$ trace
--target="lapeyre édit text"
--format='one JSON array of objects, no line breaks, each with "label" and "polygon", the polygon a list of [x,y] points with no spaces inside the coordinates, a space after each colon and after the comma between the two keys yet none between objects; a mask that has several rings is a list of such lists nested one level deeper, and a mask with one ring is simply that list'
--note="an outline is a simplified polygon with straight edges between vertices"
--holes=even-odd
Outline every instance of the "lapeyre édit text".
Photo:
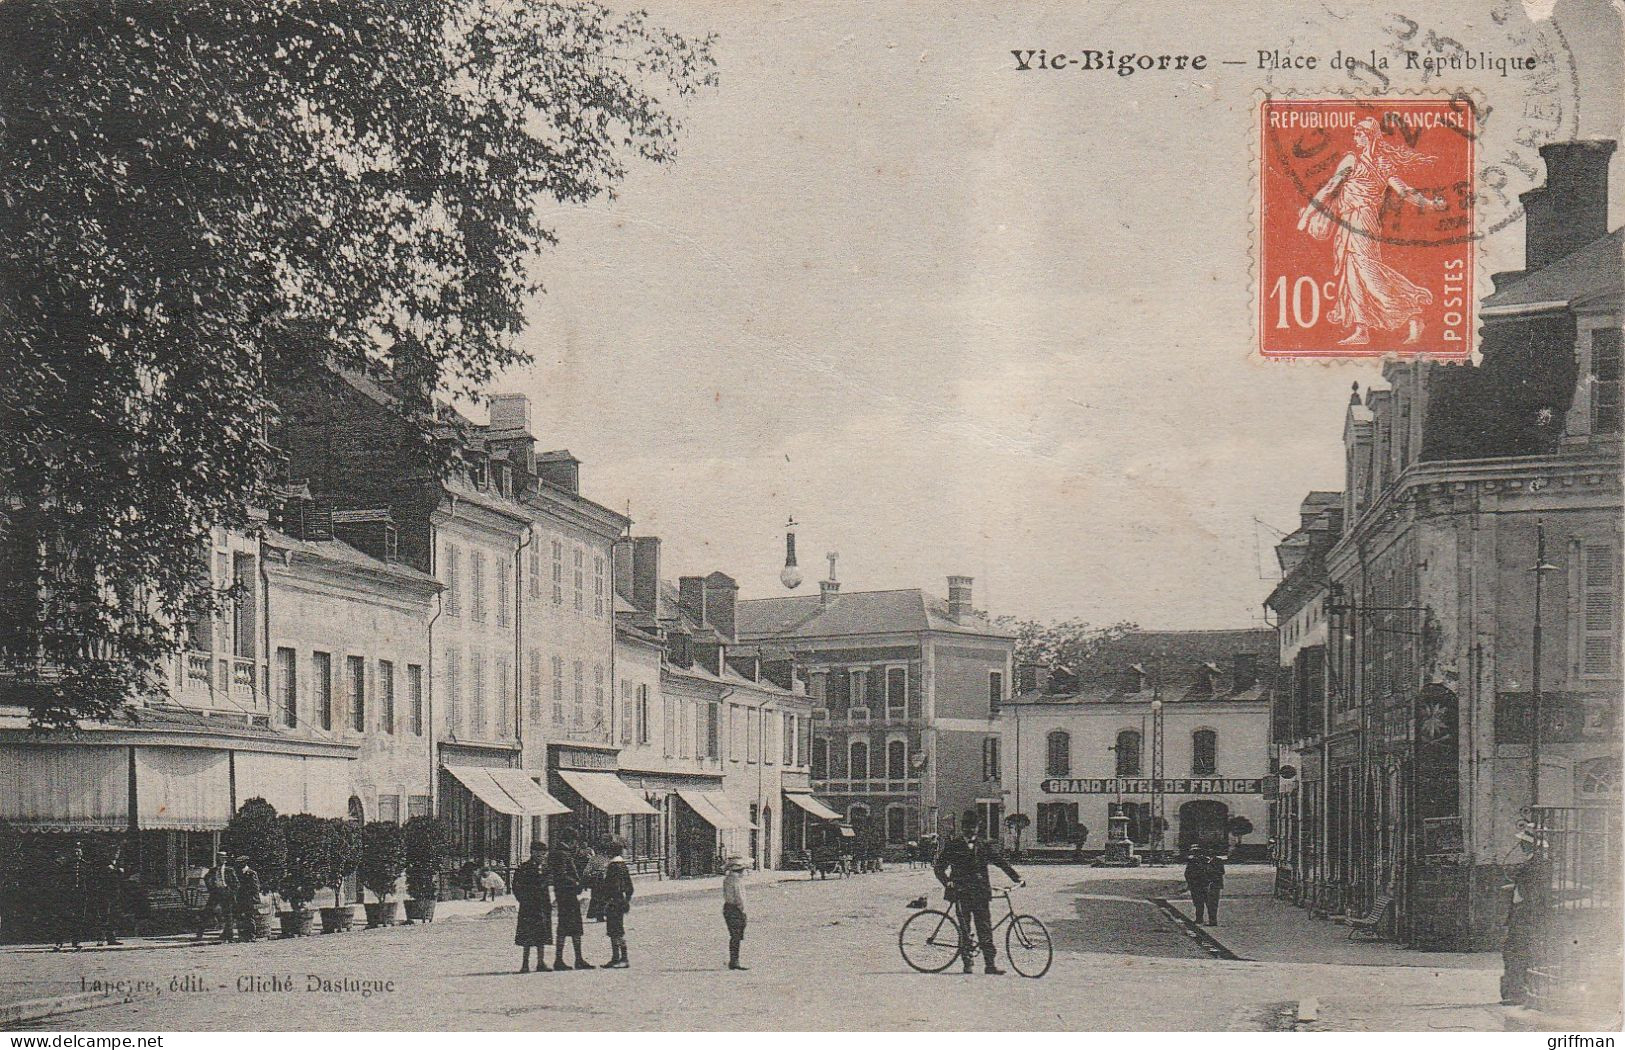
[{"label": "lapeyre \u00e9dit text", "polygon": [[1203,70],[1208,67],[1208,57],[1204,54],[1158,54],[1118,53],[1112,50],[1085,50],[1070,54],[1061,52],[1050,53],[1043,49],[1018,49],[1010,51],[1016,60],[1015,71],[1077,69],[1083,71],[1105,71],[1126,77],[1138,72]]}]

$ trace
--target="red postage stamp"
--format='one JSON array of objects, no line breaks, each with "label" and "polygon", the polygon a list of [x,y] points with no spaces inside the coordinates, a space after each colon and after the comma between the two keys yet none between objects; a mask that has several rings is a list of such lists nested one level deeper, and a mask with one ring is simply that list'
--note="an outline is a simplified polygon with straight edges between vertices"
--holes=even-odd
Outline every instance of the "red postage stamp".
[{"label": "red postage stamp", "polygon": [[1462,360],[1472,351],[1475,318],[1474,259],[1476,243],[1473,149],[1476,133],[1475,110],[1470,99],[1456,98],[1400,98],[1266,99],[1260,107],[1260,209],[1258,225],[1258,333],[1260,354],[1273,358],[1371,357],[1392,354]]}]

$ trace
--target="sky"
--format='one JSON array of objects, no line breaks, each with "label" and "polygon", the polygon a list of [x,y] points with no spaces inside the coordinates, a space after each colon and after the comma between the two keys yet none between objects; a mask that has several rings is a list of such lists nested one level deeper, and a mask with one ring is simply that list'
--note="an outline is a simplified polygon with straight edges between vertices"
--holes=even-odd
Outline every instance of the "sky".
[{"label": "sky", "polygon": [[[947,574],[975,576],[975,604],[997,614],[1179,629],[1258,626],[1276,573],[1272,544],[1308,490],[1341,488],[1341,424],[1351,385],[1380,378],[1373,363],[1263,362],[1252,355],[1253,111],[1263,92],[1313,92],[1344,83],[1325,66],[1335,49],[1362,53],[1408,31],[1385,6],[1308,2],[1208,6],[1199,20],[1182,4],[767,3],[675,1],[655,4],[654,19],[685,33],[717,33],[718,87],[675,109],[685,126],[674,165],[635,167],[615,200],[544,208],[561,244],[537,262],[548,292],[534,301],[522,343],[535,365],[500,377],[495,389],[529,394],[540,448],[568,448],[582,460],[582,493],[633,518],[635,533],[662,536],[665,575],[729,572],[746,598],[779,595],[785,519],[796,517],[804,593],[814,593],[833,550],[844,590],[922,587],[945,595]],[[1575,61],[1563,80],[1569,127],[1583,137],[1617,135],[1620,91],[1618,18],[1600,3],[1560,0],[1553,15]],[[1015,73],[1011,48],[1209,53],[1208,71],[1163,74]],[[1466,46],[1514,53],[1505,37],[1526,20],[1516,4],[1430,3],[1425,17]],[[1486,120],[1485,150],[1512,149],[1528,81],[1461,73],[1508,120]],[[1521,266],[1521,220],[1484,243],[1480,273]],[[1323,56],[1318,72],[1265,73],[1252,67],[1260,47]],[[1511,194],[1537,182],[1509,164]],[[1625,174],[1614,157],[1615,225]],[[1395,75],[1396,90],[1429,86]]]}]

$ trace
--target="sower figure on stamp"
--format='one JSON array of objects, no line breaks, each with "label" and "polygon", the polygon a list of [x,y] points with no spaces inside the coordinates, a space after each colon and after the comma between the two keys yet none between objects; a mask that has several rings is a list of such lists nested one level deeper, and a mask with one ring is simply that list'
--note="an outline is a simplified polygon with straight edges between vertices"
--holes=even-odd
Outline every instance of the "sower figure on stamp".
[{"label": "sower figure on stamp", "polygon": [[1448,206],[1442,198],[1431,198],[1405,183],[1397,174],[1401,168],[1435,160],[1387,139],[1376,120],[1368,117],[1357,123],[1354,133],[1356,151],[1344,156],[1326,183],[1299,212],[1297,227],[1319,240],[1333,233],[1333,262],[1337,293],[1328,320],[1352,331],[1339,345],[1364,345],[1370,342],[1370,329],[1395,330],[1407,327],[1406,344],[1416,344],[1422,336],[1421,308],[1433,302],[1432,292],[1419,286],[1382,261],[1381,223],[1385,196],[1389,191],[1425,210],[1443,210]]},{"label": "sower figure on stamp", "polygon": [[528,859],[514,870],[512,890],[518,904],[518,912],[514,944],[522,948],[521,973],[528,972],[531,948],[536,948],[536,972],[550,972],[545,960],[545,947],[553,941],[551,926],[552,922],[546,866],[547,847],[541,840],[532,842]]},{"label": "sower figure on stamp", "polygon": [[996,843],[980,836],[980,816],[973,810],[967,810],[962,817],[962,832],[948,841],[935,863],[934,870],[937,878],[945,887],[947,899],[954,903],[959,929],[961,956],[964,972],[969,974],[973,970],[972,924],[983,955],[987,974],[1004,974],[996,964],[996,949],[993,942],[990,908],[992,892],[988,869],[990,864],[998,866],[1015,883],[1021,883],[1021,876],[1009,863]]}]

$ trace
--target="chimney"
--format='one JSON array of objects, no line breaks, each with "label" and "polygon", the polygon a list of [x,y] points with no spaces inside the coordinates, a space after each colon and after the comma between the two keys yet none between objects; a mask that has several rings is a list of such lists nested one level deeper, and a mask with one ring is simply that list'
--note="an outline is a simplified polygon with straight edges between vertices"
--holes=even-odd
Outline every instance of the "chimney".
[{"label": "chimney", "polygon": [[538,478],[545,483],[573,495],[579,494],[579,461],[566,450],[556,450],[535,455],[535,471]]},{"label": "chimney", "polygon": [[1024,664],[1017,667],[1017,692],[1021,694],[1032,693],[1048,693],[1051,685],[1051,673],[1047,666],[1039,664]]},{"label": "chimney", "polygon": [[[641,536],[633,538],[619,549],[626,548],[629,567],[624,574],[625,597],[640,610],[651,615],[657,615],[660,553],[660,538],[652,536]],[[617,563],[618,586],[623,575]]]},{"label": "chimney", "polygon": [[615,595],[635,605],[633,588],[634,542],[630,537],[616,541],[612,546],[612,567]]},{"label": "chimney", "polygon": [[1234,657],[1234,674],[1233,691],[1238,693],[1246,691],[1254,687],[1258,681],[1258,672],[1257,655],[1253,653],[1237,653]]},{"label": "chimney", "polygon": [[738,587],[732,578],[719,571],[705,577],[705,610],[709,623],[729,642],[736,640],[736,621],[735,616]]},{"label": "chimney", "polygon": [[1617,145],[1612,140],[1585,140],[1543,145],[1539,151],[1547,165],[1546,184],[1519,195],[1525,211],[1526,230],[1525,271],[1539,270],[1607,233],[1608,185],[1608,162]]},{"label": "chimney", "polygon": [[821,606],[827,606],[837,597],[839,590],[839,583],[836,577],[836,562],[839,554],[833,551],[826,554],[829,565],[829,578],[820,581],[820,594]]},{"label": "chimney", "polygon": [[706,614],[706,582],[703,577],[685,576],[679,578],[679,606],[682,612],[698,625],[705,626],[708,622]]},{"label": "chimney", "polygon": [[948,584],[948,593],[949,616],[955,620],[968,619],[972,611],[972,590],[973,578],[966,576],[949,576],[947,580]]},{"label": "chimney", "polygon": [[531,424],[529,399],[525,394],[510,393],[493,395],[489,400],[489,427],[494,430],[517,430],[529,434]]}]

